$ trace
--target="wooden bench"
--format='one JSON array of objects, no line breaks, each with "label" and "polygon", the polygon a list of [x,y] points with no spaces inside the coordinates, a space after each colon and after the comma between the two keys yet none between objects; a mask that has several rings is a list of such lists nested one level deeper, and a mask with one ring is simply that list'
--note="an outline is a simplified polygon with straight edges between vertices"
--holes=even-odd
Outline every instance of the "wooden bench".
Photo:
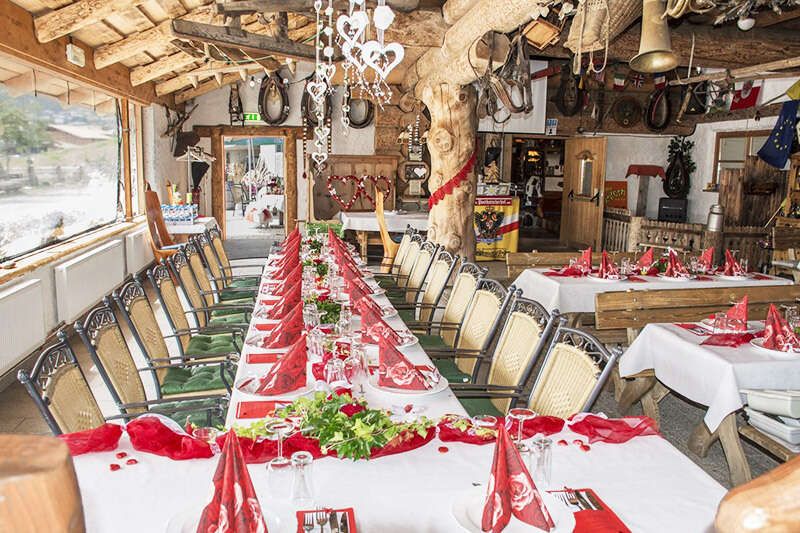
[{"label": "wooden bench", "polygon": [[[568,265],[570,260],[580,256],[580,252],[534,252],[511,253],[507,254],[506,260],[508,275],[509,279],[514,279],[526,269],[531,268],[561,267]],[[631,252],[608,252],[611,259],[617,263],[621,261],[623,257],[627,257],[633,261],[637,258],[639,254]],[[592,255],[593,264],[599,264],[603,252],[594,252]]]},{"label": "wooden bench", "polygon": [[[703,319],[716,312],[727,310],[731,304],[748,296],[750,316],[756,319],[765,318],[769,305],[795,304],[800,295],[800,285],[785,285],[688,289],[634,290],[596,294],[595,326],[598,330],[626,328],[629,343],[633,341],[643,327],[651,323],[695,322]],[[731,413],[723,421],[719,428],[712,434],[702,422],[696,427],[689,440],[689,449],[701,457],[705,456],[710,445],[719,437],[725,451],[734,485],[750,480],[750,471],[743,453],[736,429],[736,413]],[[653,370],[647,370],[636,375],[630,380],[623,380],[616,369],[612,376],[620,411],[624,413],[637,401],[641,401],[644,413],[659,422],[658,404],[670,391],[657,380]],[[762,434],[757,441],[750,436],[749,431],[745,429],[743,434],[760,445],[770,439]],[[770,446],[763,447],[780,457]]]}]

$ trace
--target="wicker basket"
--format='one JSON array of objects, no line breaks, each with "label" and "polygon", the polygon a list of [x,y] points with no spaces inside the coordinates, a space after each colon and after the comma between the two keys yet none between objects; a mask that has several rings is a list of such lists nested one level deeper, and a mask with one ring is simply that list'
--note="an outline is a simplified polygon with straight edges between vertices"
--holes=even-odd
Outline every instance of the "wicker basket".
[{"label": "wicker basket", "polygon": [[[574,53],[602,50],[605,46],[605,26],[606,20],[609,16],[609,43],[636,20],[642,16],[642,0],[583,0],[579,4],[571,25],[569,34],[564,46]],[[581,30],[583,30],[583,37],[581,42]],[[604,8],[607,1],[608,11]]]}]

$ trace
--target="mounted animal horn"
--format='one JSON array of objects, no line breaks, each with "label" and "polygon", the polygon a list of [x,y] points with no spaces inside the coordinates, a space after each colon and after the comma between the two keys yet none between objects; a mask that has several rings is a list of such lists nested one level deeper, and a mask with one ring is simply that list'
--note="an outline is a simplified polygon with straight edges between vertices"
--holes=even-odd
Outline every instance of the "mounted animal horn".
[{"label": "mounted animal horn", "polygon": [[643,11],[639,53],[629,61],[629,65],[632,70],[645,73],[658,73],[670,71],[678,66],[678,57],[672,50],[669,29],[664,14],[665,7],[663,0],[643,0]]}]

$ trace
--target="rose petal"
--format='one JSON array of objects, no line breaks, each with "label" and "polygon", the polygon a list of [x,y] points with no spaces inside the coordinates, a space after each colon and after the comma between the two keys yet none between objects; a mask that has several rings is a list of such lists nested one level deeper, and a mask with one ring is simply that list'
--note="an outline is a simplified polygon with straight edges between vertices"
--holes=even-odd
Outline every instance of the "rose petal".
[{"label": "rose petal", "polygon": [[134,458],[131,458],[127,460],[125,464],[129,465],[133,465],[138,464],[138,460]]},{"label": "rose petal", "polygon": [[116,471],[121,469],[121,466],[115,463],[111,463],[109,466],[110,470],[112,471]]},{"label": "rose petal", "polygon": [[126,452],[118,452],[116,455],[117,458],[120,459],[124,458],[128,455],[127,454]]},{"label": "rose petal", "polygon": [[440,446],[438,449],[439,452],[442,453],[447,453],[449,450],[449,448],[445,446]]},{"label": "rose petal", "polygon": [[567,446],[568,444],[568,442],[567,441],[562,439],[563,440],[560,440],[556,443],[560,446]]}]

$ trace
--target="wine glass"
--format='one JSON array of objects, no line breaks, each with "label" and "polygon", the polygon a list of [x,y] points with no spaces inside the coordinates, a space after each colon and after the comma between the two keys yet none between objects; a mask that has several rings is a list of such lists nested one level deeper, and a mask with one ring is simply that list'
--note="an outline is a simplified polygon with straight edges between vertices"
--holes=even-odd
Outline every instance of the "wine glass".
[{"label": "wine glass", "polygon": [[291,458],[291,462],[293,473],[293,479],[291,493],[292,502],[299,509],[314,507],[314,496],[312,476],[313,456],[309,451],[299,451],[292,454]]},{"label": "wine glass", "polygon": [[351,345],[349,357],[344,362],[344,368],[346,376],[353,387],[358,387],[359,395],[363,397],[365,393],[364,389],[364,385],[368,378],[369,372],[364,356],[364,351],[362,346],[355,346]]},{"label": "wine glass", "polygon": [[277,456],[267,463],[268,481],[272,493],[277,497],[281,495],[287,494],[287,486],[291,472],[291,460],[283,455],[283,449],[284,440],[295,428],[294,423],[288,420],[282,419],[275,419],[267,424],[267,428],[272,432],[272,437],[277,439]]},{"label": "wine glass", "polygon": [[320,323],[320,316],[319,311],[316,305],[312,303],[308,303],[303,306],[303,317],[305,328],[308,331],[314,330]]},{"label": "wine glass", "polygon": [[325,380],[329,385],[332,390],[336,390],[338,388],[343,388],[349,385],[345,374],[344,363],[341,359],[334,357],[327,362],[324,369]]},{"label": "wine glass", "polygon": [[509,410],[507,417],[507,429],[510,429],[512,421],[517,420],[517,425],[516,446],[521,451],[527,451],[528,449],[526,445],[522,441],[522,430],[526,420],[536,417],[536,413],[530,409],[524,408],[513,408]]},{"label": "wine glass", "polygon": [[207,443],[210,447],[213,454],[219,454],[221,450],[216,441],[219,435],[219,430],[213,427],[196,427],[192,432],[193,436]]}]

